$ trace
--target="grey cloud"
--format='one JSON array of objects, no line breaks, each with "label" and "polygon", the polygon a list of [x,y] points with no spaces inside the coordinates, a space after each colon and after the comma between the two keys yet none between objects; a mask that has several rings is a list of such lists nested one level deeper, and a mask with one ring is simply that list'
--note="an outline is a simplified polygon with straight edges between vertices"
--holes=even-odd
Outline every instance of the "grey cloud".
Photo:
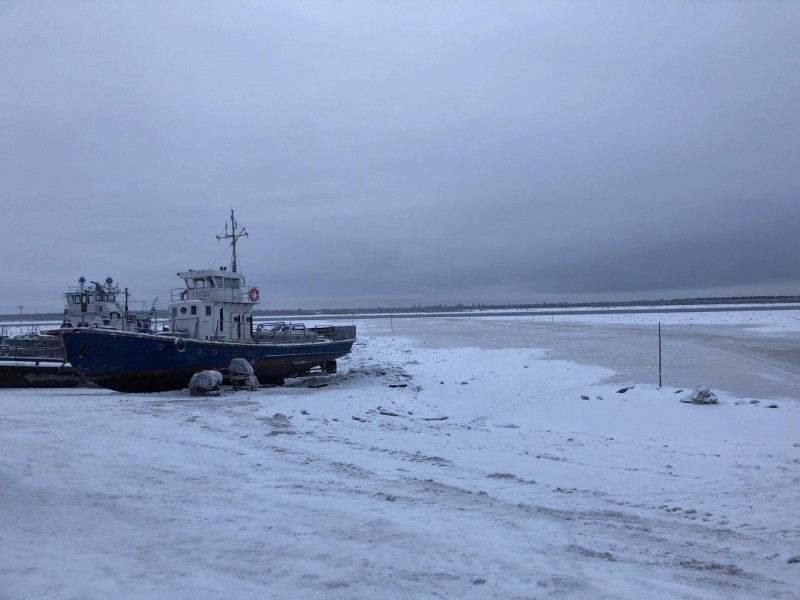
[{"label": "grey cloud", "polygon": [[796,266],[800,143],[800,41],[795,33],[800,11],[795,3],[505,3],[445,1],[424,3],[48,3],[9,2],[0,7],[0,179],[6,233],[0,243],[14,285],[0,293],[0,312],[12,312],[17,303],[54,311],[60,290],[79,275],[124,279],[144,297],[165,297],[179,268],[209,266],[223,250],[216,240],[231,204],[252,235],[241,248],[248,279],[267,288],[270,306],[348,305],[648,297],[734,290],[745,295],[800,290]]}]

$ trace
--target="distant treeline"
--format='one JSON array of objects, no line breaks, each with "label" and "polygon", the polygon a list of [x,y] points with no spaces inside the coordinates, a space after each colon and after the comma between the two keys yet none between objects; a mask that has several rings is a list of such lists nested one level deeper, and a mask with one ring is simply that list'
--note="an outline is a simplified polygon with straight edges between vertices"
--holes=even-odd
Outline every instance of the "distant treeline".
[{"label": "distant treeline", "polygon": [[[326,309],[274,309],[254,310],[253,314],[261,316],[284,316],[318,314],[323,315],[394,313],[420,312],[427,313],[470,311],[524,310],[546,310],[551,309],[628,307],[721,305],[760,304],[800,304],[800,295],[784,295],[782,296],[759,296],[731,297],[646,300],[604,302],[560,303],[473,304],[469,305],[462,304],[450,305],[439,304],[435,305],[414,305],[410,307],[369,307]],[[23,321],[30,320],[61,320],[63,313],[25,313],[0,315],[3,320]],[[156,312],[160,320],[167,317],[167,310],[161,309]]]},{"label": "distant treeline", "polygon": [[410,307],[385,307],[322,309],[313,309],[253,310],[254,314],[267,316],[321,314],[365,314],[419,312],[426,313],[473,311],[520,310],[586,308],[633,307],[668,306],[685,305],[689,306],[706,305],[775,304],[789,304],[800,303],[800,295],[791,296],[760,296],[734,297],[644,300],[626,301],[570,303],[566,302],[554,303],[538,303],[496,304],[474,303],[470,305],[461,304],[451,305],[440,304],[434,305],[414,305]]}]

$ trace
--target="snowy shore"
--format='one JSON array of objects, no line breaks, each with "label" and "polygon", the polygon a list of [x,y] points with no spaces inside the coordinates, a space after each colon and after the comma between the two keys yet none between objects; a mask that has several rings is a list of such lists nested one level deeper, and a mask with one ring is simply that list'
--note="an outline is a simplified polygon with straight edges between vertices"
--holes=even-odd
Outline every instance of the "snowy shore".
[{"label": "snowy shore", "polygon": [[[800,321],[793,311],[669,315],[592,315],[561,317],[426,318],[358,323],[360,341],[335,376],[290,380],[287,386],[200,400],[177,393],[126,395],[100,390],[0,390],[0,598],[498,598],[796,598],[800,583],[800,372],[795,357],[800,347]],[[678,399],[696,384],[710,385],[721,401],[713,407],[684,404]],[[653,320],[664,321],[664,386],[659,389]]]}]

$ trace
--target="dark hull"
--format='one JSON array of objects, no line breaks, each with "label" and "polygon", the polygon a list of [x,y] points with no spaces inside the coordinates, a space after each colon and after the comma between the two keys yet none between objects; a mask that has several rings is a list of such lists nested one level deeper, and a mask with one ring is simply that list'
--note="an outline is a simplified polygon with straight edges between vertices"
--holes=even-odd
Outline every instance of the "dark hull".
[{"label": "dark hull", "polygon": [[74,387],[84,382],[83,378],[68,367],[63,367],[59,364],[51,365],[30,365],[0,364],[0,388],[59,388]]},{"label": "dark hull", "polygon": [[75,371],[90,381],[108,389],[125,392],[156,392],[186,388],[193,374],[203,370],[226,370],[233,358],[245,358],[253,367],[255,374],[263,384],[302,374],[313,368],[335,360],[349,353],[353,345],[354,339],[307,343],[270,344],[262,343],[243,344],[186,339],[114,331],[73,329],[60,332],[66,358]]}]

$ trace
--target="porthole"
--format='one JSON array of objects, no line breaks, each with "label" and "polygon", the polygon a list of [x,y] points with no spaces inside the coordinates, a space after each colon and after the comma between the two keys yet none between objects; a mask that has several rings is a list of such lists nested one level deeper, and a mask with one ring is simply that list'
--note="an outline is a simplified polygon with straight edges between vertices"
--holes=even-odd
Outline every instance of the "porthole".
[{"label": "porthole", "polygon": [[187,310],[185,306],[183,307],[181,307],[180,310],[181,314],[186,314]]},{"label": "porthole", "polygon": [[213,350],[212,352],[213,353],[211,354],[216,356],[217,354],[217,350]]},{"label": "porthole", "polygon": [[199,355],[203,354],[202,353],[202,349],[200,348],[198,348],[197,353]]},{"label": "porthole", "polygon": [[163,344],[158,344],[158,347],[157,345],[158,350],[163,350]]}]

